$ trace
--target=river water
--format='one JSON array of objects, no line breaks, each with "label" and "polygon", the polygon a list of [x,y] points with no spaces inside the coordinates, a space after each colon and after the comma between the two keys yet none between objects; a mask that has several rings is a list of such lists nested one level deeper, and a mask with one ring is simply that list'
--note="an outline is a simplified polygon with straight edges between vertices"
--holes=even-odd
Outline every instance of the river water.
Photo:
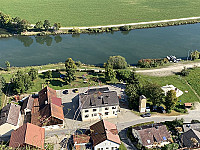
[{"label": "river water", "polygon": [[25,36],[19,36],[8,38],[0,38],[0,66],[4,66],[4,61],[9,61],[11,64],[11,66],[18,66],[39,65],[51,63],[63,62],[69,57],[73,58],[73,60],[79,60],[84,63],[91,64],[101,64],[105,62],[109,56],[118,55],[124,56],[129,64],[136,64],[139,59],[146,58],[162,58],[168,55],[175,55],[178,57],[187,57],[189,50],[195,50],[200,48],[200,24],[193,24],[189,25],[185,25],[158,28],[142,29],[133,30],[126,32],[117,31],[117,32],[110,33],[88,34],[72,35],[40,36],[37,37],[33,36],[29,37]]}]

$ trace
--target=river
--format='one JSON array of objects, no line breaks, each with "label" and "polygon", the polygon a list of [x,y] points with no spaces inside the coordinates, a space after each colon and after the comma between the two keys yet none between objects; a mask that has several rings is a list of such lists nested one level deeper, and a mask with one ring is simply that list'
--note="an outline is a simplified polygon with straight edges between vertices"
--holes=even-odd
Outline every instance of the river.
[{"label": "river", "polygon": [[158,28],[142,29],[132,30],[127,32],[123,32],[119,31],[111,33],[87,34],[73,35],[69,34],[65,35],[47,36],[30,36],[32,37],[24,36],[18,36],[7,38],[0,38],[0,66],[4,67],[4,62],[8,60],[11,64],[11,66],[18,66],[41,65],[51,63],[63,62],[69,57],[73,58],[73,60],[79,60],[84,63],[91,64],[102,64],[106,61],[109,56],[118,55],[124,56],[129,64],[136,64],[139,59],[144,58],[162,58],[168,55],[175,55],[178,57],[187,57],[189,50],[195,50],[200,48],[200,24],[192,24],[188,25],[174,26]]}]

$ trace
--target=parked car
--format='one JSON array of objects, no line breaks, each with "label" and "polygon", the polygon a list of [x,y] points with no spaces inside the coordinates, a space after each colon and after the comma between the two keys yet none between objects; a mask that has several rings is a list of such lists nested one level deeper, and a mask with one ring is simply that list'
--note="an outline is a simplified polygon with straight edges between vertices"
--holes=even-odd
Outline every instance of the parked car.
[{"label": "parked car", "polygon": [[157,106],[153,106],[152,109],[152,111],[157,112],[157,108],[159,108]]},{"label": "parked car", "polygon": [[163,108],[165,107],[159,106],[157,109],[158,112],[162,113],[166,113],[165,109]]},{"label": "parked car", "polygon": [[144,118],[145,117],[151,117],[151,114],[149,113],[144,113],[146,114],[143,114],[140,116]]},{"label": "parked car", "polygon": [[74,93],[78,93],[79,92],[78,89],[74,89],[73,91]]},{"label": "parked car", "polygon": [[68,94],[70,92],[68,90],[64,90],[63,93],[64,94]]}]

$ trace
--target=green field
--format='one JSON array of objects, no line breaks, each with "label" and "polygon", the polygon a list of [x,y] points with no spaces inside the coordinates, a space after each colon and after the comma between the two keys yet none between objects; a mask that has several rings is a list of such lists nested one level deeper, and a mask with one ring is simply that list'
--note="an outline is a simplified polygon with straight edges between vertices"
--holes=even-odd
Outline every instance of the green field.
[{"label": "green field", "polygon": [[150,21],[170,19],[200,16],[200,10],[199,8],[200,4],[200,0],[55,0],[0,0],[0,11],[9,14],[13,17],[18,16],[29,21],[33,24],[40,20],[48,19],[52,24],[56,22],[60,22],[62,26],[85,26],[106,25],[115,24],[130,23],[146,21]]},{"label": "green field", "polygon": [[[180,103],[182,104],[188,102],[200,102],[198,98],[191,89],[186,83],[186,81],[190,84],[193,90],[195,90],[198,95],[200,95],[200,68],[194,68],[196,69],[191,69],[190,72],[189,76],[185,77],[183,77],[176,75],[168,76],[164,77],[146,76],[141,75],[141,79],[156,83],[161,86],[168,85],[172,84],[173,85],[182,91],[183,91],[184,94],[177,99],[182,101]],[[184,92],[187,91],[189,92]]]}]

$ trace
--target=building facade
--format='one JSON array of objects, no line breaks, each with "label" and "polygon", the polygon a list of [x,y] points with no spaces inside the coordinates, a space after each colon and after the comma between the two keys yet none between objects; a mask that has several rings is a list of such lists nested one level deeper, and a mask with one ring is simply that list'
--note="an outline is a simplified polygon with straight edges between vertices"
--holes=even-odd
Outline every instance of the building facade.
[{"label": "building facade", "polygon": [[86,93],[79,94],[79,108],[81,113],[82,121],[86,121],[102,119],[107,118],[113,118],[117,117],[118,113],[120,112],[119,101],[117,94],[115,91],[104,91],[96,89],[97,90],[89,91]]}]

